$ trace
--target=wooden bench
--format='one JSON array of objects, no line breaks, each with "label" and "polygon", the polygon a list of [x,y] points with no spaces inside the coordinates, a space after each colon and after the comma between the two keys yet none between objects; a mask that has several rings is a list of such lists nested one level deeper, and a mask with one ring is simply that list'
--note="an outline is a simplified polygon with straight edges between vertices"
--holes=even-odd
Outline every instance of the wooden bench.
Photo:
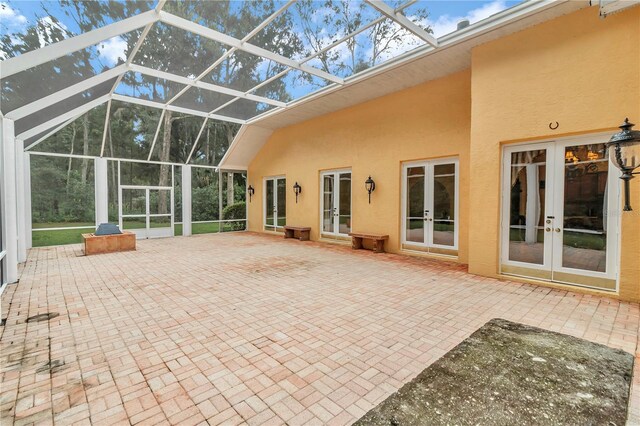
[{"label": "wooden bench", "polygon": [[311,227],[300,227],[284,225],[284,238],[296,238],[302,241],[307,241],[310,239],[310,235]]},{"label": "wooden bench", "polygon": [[105,235],[96,235],[92,233],[82,235],[84,242],[84,251],[85,255],[119,252],[124,251],[136,250],[136,236],[133,232],[125,231],[121,234]]},{"label": "wooden bench", "polygon": [[372,240],[374,244],[373,247],[373,251],[376,253],[380,253],[384,252],[384,242],[390,237],[387,235],[376,234],[368,233],[360,233],[352,232],[348,235],[352,237],[352,249],[363,249],[363,239]]}]

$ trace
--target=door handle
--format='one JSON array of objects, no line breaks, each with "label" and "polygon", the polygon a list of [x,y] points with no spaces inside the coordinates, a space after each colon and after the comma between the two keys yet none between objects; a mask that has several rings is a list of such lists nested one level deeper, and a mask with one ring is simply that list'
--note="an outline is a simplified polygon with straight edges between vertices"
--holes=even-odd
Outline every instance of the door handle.
[{"label": "door handle", "polygon": [[548,227],[546,228],[545,229],[546,232],[550,232],[551,230],[552,229]]},{"label": "door handle", "polygon": [[555,232],[560,233],[561,231],[561,229],[559,228],[555,228]]}]

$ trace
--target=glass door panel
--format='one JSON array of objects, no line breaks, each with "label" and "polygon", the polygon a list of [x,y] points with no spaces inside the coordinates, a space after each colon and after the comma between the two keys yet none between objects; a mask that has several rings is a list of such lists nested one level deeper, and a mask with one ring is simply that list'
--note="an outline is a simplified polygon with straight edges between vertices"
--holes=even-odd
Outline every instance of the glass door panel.
[{"label": "glass door panel", "polygon": [[275,198],[274,185],[275,183],[273,179],[267,179],[265,183],[266,183],[266,187],[265,191],[266,193],[265,210],[265,226],[269,228],[269,230],[273,230],[275,226],[275,208],[274,210],[275,202]]},{"label": "glass door panel", "polygon": [[455,164],[436,164],[433,169],[433,223],[432,242],[434,245],[455,246],[455,224],[456,176],[456,169]]},{"label": "glass door panel", "polygon": [[322,207],[322,228],[323,232],[332,233],[334,232],[334,212],[335,208],[333,203],[334,199],[334,175],[333,174],[323,175]]},{"label": "glass door panel", "polygon": [[339,220],[337,233],[347,235],[351,230],[351,173],[340,173],[339,176],[339,204],[338,202],[339,210],[338,214]]},{"label": "glass door panel", "polygon": [[269,178],[265,179],[265,202],[264,206],[265,210],[264,215],[264,224],[265,230],[271,231],[275,231],[280,227],[286,225],[286,179],[282,177],[283,178]]},{"label": "glass door panel", "polygon": [[545,196],[546,174],[546,149],[513,152],[510,156],[509,230],[508,234],[509,242],[508,259],[512,261],[541,265],[545,264]]},{"label": "glass door panel", "polygon": [[505,168],[503,222],[502,272],[572,284],[611,290],[616,289],[616,242],[612,235],[617,229],[617,215],[610,213],[617,211],[614,203],[618,200],[618,189],[617,174],[611,173],[608,160],[605,156],[605,144],[601,137],[582,137],[579,143],[568,141],[556,141],[524,147],[505,148]]},{"label": "glass door panel", "polygon": [[406,196],[407,200],[406,205],[407,218],[406,219],[406,240],[412,242],[421,243],[425,243],[425,225],[427,217],[427,213],[425,203],[425,167],[411,167],[407,169]]},{"label": "glass door panel", "polygon": [[458,164],[457,160],[431,160],[407,164],[403,168],[404,181],[403,185],[404,203],[404,210],[403,214],[404,228],[403,243],[405,248],[409,249],[449,255],[457,255],[457,230]]},{"label": "glass door panel", "polygon": [[321,174],[321,225],[322,233],[334,236],[347,236],[351,229],[351,171],[328,171]]},{"label": "glass door panel", "polygon": [[277,220],[276,227],[283,227],[286,223],[286,179],[277,179],[277,191],[276,214]]},{"label": "glass door panel", "polygon": [[607,214],[608,208],[607,183],[609,175],[609,163],[605,156],[605,144],[595,144],[594,145],[568,146],[564,149],[564,166],[562,236],[562,267],[587,271],[606,272],[607,262]]}]

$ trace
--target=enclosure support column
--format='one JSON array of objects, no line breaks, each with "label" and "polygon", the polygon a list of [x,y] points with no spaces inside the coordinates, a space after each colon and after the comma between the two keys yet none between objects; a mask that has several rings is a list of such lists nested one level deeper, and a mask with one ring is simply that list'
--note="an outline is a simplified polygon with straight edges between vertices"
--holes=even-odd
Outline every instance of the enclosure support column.
[{"label": "enclosure support column", "polygon": [[26,248],[31,249],[33,245],[32,238],[32,201],[31,197],[32,191],[31,183],[30,162],[31,157],[29,153],[23,150],[24,159],[23,160],[24,168],[23,172],[24,178],[24,188],[25,192],[24,201],[25,225]]},{"label": "enclosure support column", "polygon": [[182,167],[181,187],[182,195],[182,236],[190,236],[192,233],[192,187],[192,168],[188,165],[183,165]]},{"label": "enclosure support column", "polygon": [[7,283],[17,282],[18,276],[18,267],[17,220],[16,183],[15,142],[14,123],[11,119],[2,118],[2,132],[0,143],[0,167],[2,175],[0,186],[2,201],[1,205],[2,209],[2,231],[3,247],[6,251],[5,260],[6,269],[5,270]]},{"label": "enclosure support column", "polygon": [[24,160],[24,141],[16,139],[15,142],[15,176],[16,198],[16,217],[17,239],[17,259],[19,263],[25,262],[27,258],[26,217],[25,208],[26,206],[25,201],[26,191],[25,187]]},{"label": "enclosure support column", "polygon": [[95,174],[95,216],[96,226],[102,223],[108,223],[108,163],[106,158],[96,158],[94,166]]}]

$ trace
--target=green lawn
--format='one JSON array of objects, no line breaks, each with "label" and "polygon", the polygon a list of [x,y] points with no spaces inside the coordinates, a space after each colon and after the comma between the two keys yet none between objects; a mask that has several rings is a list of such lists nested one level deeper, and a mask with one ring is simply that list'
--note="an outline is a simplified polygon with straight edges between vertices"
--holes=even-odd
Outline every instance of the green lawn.
[{"label": "green lawn", "polygon": [[[72,229],[41,231],[32,231],[33,247],[37,247],[61,245],[81,243],[82,239],[81,234],[93,232],[93,223],[67,223],[63,224],[57,223],[42,223],[33,225],[34,229],[43,228],[85,226],[89,226],[92,228],[80,229]],[[192,226],[192,234],[197,234],[216,233],[220,231],[220,224],[216,223],[194,223]],[[244,229],[244,222],[231,222],[222,224],[222,232],[235,231]],[[129,221],[125,229],[133,229],[144,228],[145,221],[133,222]],[[174,234],[178,236],[182,235],[182,224],[175,224],[174,229]],[[164,226],[164,224],[151,223],[151,227],[157,227]]]}]

